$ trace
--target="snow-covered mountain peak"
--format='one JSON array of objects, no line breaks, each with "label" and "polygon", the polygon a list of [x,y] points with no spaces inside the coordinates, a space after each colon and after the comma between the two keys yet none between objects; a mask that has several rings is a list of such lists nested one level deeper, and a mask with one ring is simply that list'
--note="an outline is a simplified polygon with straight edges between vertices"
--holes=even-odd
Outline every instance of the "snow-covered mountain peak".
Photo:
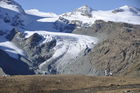
[{"label": "snow-covered mountain peak", "polygon": [[92,17],[92,13],[93,9],[86,5],[83,6],[79,8],[74,10],[74,11],[62,14],[62,16],[68,16],[66,17],[77,16],[81,16],[88,17]]},{"label": "snow-covered mountain peak", "polygon": [[126,5],[125,5],[121,7],[116,9],[112,12],[117,13],[118,13],[122,12],[131,14],[136,15],[140,15],[140,9]]},{"label": "snow-covered mountain peak", "polygon": [[91,17],[93,15],[91,13],[93,9],[86,5],[84,6],[83,6],[77,9],[72,13],[77,14],[79,14],[85,16]]},{"label": "snow-covered mountain peak", "polygon": [[83,6],[75,10],[75,12],[87,12],[85,11],[91,12],[92,10],[93,9],[86,5]]},{"label": "snow-covered mountain peak", "polygon": [[121,9],[125,11],[135,12],[134,11],[140,12],[140,9],[126,5],[123,6],[118,9]]},{"label": "snow-covered mountain peak", "polygon": [[28,14],[42,17],[57,17],[58,15],[54,13],[50,12],[46,13],[47,12],[43,12],[39,10],[35,9],[32,9],[24,11]]},{"label": "snow-covered mountain peak", "polygon": [[126,10],[132,8],[130,6],[126,5],[122,6],[118,9],[122,9]]},{"label": "snow-covered mountain peak", "polygon": [[0,7],[3,8],[7,9],[20,13],[24,13],[24,11],[20,5],[16,2],[13,0],[0,0]]}]

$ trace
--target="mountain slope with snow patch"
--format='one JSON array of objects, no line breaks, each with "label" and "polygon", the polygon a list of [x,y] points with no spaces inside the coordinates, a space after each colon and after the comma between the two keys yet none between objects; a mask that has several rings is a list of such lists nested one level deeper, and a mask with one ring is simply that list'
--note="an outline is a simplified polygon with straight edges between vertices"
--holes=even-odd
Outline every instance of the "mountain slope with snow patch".
[{"label": "mountain slope with snow patch", "polygon": [[20,13],[25,13],[21,6],[16,2],[13,0],[0,0],[0,7],[3,8],[7,9]]},{"label": "mountain slope with snow patch", "polygon": [[10,56],[17,59],[19,58],[19,55],[24,56],[24,54],[23,50],[18,48],[15,44],[7,40],[3,37],[0,36],[0,49],[1,49],[7,52],[9,55]]}]

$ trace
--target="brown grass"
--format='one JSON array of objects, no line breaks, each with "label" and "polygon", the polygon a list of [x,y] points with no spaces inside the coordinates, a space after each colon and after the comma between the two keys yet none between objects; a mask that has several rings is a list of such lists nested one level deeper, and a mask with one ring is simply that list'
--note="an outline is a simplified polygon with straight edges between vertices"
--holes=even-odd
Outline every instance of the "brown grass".
[{"label": "brown grass", "polygon": [[16,76],[0,77],[0,93],[129,93],[130,90],[135,91],[131,93],[140,93],[140,78],[126,77],[99,77],[83,76],[77,75],[79,76],[73,75],[51,75],[49,76]]}]

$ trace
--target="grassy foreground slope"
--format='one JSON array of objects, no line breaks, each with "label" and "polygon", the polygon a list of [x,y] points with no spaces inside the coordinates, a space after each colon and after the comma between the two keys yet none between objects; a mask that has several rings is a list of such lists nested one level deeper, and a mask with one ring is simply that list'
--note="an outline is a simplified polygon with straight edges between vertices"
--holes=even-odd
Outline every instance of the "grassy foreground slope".
[{"label": "grassy foreground slope", "polygon": [[140,78],[124,77],[95,77],[87,76],[65,75],[54,75],[50,76],[16,76],[0,77],[0,93],[140,93]]}]

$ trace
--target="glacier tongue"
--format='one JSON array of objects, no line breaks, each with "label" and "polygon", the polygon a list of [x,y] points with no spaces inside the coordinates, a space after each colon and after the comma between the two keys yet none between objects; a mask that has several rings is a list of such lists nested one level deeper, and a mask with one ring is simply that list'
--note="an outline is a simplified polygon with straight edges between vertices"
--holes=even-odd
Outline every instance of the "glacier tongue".
[{"label": "glacier tongue", "polygon": [[[70,63],[75,61],[78,57],[86,55],[89,51],[90,52],[95,45],[96,44],[98,43],[98,39],[94,37],[86,36],[82,35],[78,35],[65,33],[46,32],[46,31],[28,31],[24,32],[26,33],[26,38],[27,38],[34,34],[34,33],[38,33],[40,35],[47,38],[44,39],[48,39],[48,40],[52,38],[53,36],[57,41],[55,42],[57,42],[55,47],[54,48],[55,52],[52,57],[39,65],[39,69],[41,72],[45,71],[43,72],[50,73],[60,73],[64,70],[66,65],[72,64]],[[45,36],[49,36],[49,38],[47,37]],[[43,40],[46,41],[47,43],[47,40]],[[43,41],[42,42],[43,44]]]}]

